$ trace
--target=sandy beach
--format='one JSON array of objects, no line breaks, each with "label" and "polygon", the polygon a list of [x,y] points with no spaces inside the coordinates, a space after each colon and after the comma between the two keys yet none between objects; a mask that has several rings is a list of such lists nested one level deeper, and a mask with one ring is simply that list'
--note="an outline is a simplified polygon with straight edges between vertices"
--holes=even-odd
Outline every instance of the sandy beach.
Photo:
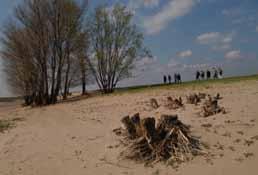
[{"label": "sandy beach", "polygon": [[[241,175],[245,174],[252,175],[257,175],[258,169],[258,80],[250,80],[230,84],[224,83],[193,87],[149,89],[138,92],[126,92],[110,95],[93,97],[79,101],[38,108],[34,108],[17,106],[13,107],[0,105],[0,119],[23,119],[16,122],[15,127],[0,134],[0,175],[80,175],[93,174],[118,175],[123,174],[128,175],[157,174],[168,175],[174,174],[181,175]],[[160,162],[151,167],[146,167],[142,164],[137,164],[132,161],[123,159],[118,155],[124,148],[119,141],[119,137],[114,134],[112,130],[121,126],[120,119],[127,115],[132,115],[138,112],[144,117],[158,117],[163,114],[178,114],[180,120],[187,124],[191,125],[191,131],[209,146],[205,151],[211,156],[198,156],[186,163],[181,164],[177,169]],[[223,98],[218,104],[226,108],[227,114],[219,114],[206,118],[198,116],[201,106],[186,104],[184,109],[169,110],[162,106],[156,110],[149,108],[148,103],[151,98],[156,98],[161,105],[168,96],[177,97],[182,96],[185,103],[185,96],[194,92],[202,92],[214,95],[219,92]]]}]

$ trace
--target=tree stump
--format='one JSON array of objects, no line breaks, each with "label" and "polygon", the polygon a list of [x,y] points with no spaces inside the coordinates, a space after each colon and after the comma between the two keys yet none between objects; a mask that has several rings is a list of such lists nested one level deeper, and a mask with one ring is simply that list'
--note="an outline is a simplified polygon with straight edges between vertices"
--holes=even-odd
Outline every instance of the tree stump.
[{"label": "tree stump", "polygon": [[153,98],[150,100],[150,104],[153,109],[158,109],[159,107],[158,101],[154,98]]},{"label": "tree stump", "polygon": [[167,97],[167,102],[166,107],[169,109],[177,109],[184,106],[182,100],[182,99],[180,96],[179,99],[174,99],[171,97]]},{"label": "tree stump", "polygon": [[142,129],[143,133],[143,137],[147,140],[148,144],[150,144],[150,145],[153,150],[155,146],[155,142],[156,144],[159,140],[159,137],[155,127],[155,119],[153,118],[144,118],[146,119],[142,119],[141,124]]},{"label": "tree stump", "polygon": [[201,100],[197,94],[192,94],[188,96],[186,96],[187,102],[189,104],[193,104],[198,105],[199,102],[201,102]]},{"label": "tree stump", "polygon": [[205,99],[207,95],[206,93],[199,93],[198,96],[200,99]]},{"label": "tree stump", "polygon": [[[150,118],[140,119],[140,114],[136,114],[130,118],[129,116],[124,117],[121,121],[125,126],[125,130],[131,139],[125,139],[130,143],[125,145],[127,146],[126,150],[121,153],[121,156],[141,162],[148,164],[154,162],[171,160],[180,162],[189,160],[189,155],[195,156],[200,149],[201,143],[196,138],[191,136],[189,126],[184,125],[179,119],[177,115],[162,115],[158,121],[157,126],[155,126],[156,122],[155,118],[149,117]],[[140,127],[141,132],[137,132],[137,127]]]},{"label": "tree stump", "polygon": [[143,133],[142,129],[141,124],[140,114],[138,113],[137,113],[131,117],[131,120],[134,125],[136,132],[137,137],[141,137],[143,134]]},{"label": "tree stump", "polygon": [[[218,105],[218,101],[217,98],[211,98],[211,96],[208,96],[208,100],[206,100],[206,103],[205,101],[203,108],[202,106],[202,111],[201,113],[203,117],[208,117],[216,114],[221,113],[225,114],[226,113],[225,108],[221,107]],[[219,95],[216,96],[219,97]]]},{"label": "tree stump", "polygon": [[121,123],[122,121],[123,128],[128,132],[129,138],[133,139],[134,138],[137,136],[136,133],[136,128],[133,122],[129,116],[125,116],[127,117],[122,118]]},{"label": "tree stump", "polygon": [[221,100],[222,98],[220,94],[221,93],[217,93],[217,95],[213,98],[216,100]]}]

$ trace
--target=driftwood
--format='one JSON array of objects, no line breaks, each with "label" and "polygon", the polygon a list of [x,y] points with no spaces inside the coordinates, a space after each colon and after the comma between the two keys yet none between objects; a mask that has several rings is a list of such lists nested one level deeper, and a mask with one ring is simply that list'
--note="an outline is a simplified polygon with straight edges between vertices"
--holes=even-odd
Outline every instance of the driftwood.
[{"label": "driftwood", "polygon": [[158,109],[159,107],[158,101],[154,98],[150,99],[150,104],[153,109]]},{"label": "driftwood", "polygon": [[214,98],[213,99],[210,95],[204,104],[204,107],[203,105],[201,115],[204,117],[208,117],[216,114],[221,113],[225,114],[226,112],[224,107],[220,107],[218,104],[218,100],[216,99],[221,98],[218,95]]},{"label": "driftwood", "polygon": [[200,99],[205,99],[207,95],[206,93],[199,93],[198,96]]},{"label": "driftwood", "polygon": [[188,96],[186,96],[187,102],[189,104],[193,104],[197,105],[200,101],[201,103],[201,98],[195,93],[193,94],[192,94]]},{"label": "driftwood", "polygon": [[[123,141],[128,143],[125,151],[123,151],[120,155],[126,158],[145,163],[147,164],[162,161],[167,161],[171,163],[181,162],[189,160],[189,158],[194,156],[201,152],[201,144],[198,139],[190,135],[190,130],[189,126],[185,125],[179,120],[178,121],[178,116],[164,115],[158,120],[157,125],[155,118],[150,118],[140,119],[139,113],[132,117],[128,119],[128,116],[122,119],[122,121],[125,127],[123,131],[124,133]],[[137,132],[137,127],[138,129],[141,132]],[[124,124],[125,120],[128,124]],[[134,121],[136,116],[136,123]]]},{"label": "driftwood", "polygon": [[221,100],[222,98],[220,94],[218,92],[217,94],[214,98],[214,100]]},{"label": "driftwood", "polygon": [[[202,101],[200,100],[203,100],[207,98],[210,99],[211,97],[212,96],[205,93],[197,93],[199,94],[193,93],[195,94],[192,94],[188,96],[186,96],[187,102],[189,104],[194,104],[196,105]],[[212,100],[221,100],[222,98],[218,92],[216,95],[216,96],[213,97]]]},{"label": "driftwood", "polygon": [[167,102],[166,107],[170,109],[176,109],[180,108],[184,106],[183,103],[181,96],[178,100],[177,98],[173,99],[172,97],[167,97]]}]

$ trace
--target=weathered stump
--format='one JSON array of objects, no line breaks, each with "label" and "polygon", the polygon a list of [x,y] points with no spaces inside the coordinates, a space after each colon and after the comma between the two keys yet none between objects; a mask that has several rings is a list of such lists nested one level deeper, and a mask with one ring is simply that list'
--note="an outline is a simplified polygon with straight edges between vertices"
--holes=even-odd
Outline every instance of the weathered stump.
[{"label": "weathered stump", "polygon": [[[218,105],[218,101],[217,98],[211,98],[211,96],[208,96],[208,100],[206,100],[206,103],[205,101],[203,108],[202,106],[202,110],[201,114],[203,117],[207,117],[218,114],[218,113],[222,113],[224,114],[226,113],[225,108],[221,107]],[[216,96],[219,97],[219,95]]]},{"label": "weathered stump", "polygon": [[153,109],[158,109],[159,107],[158,101],[154,98],[150,99],[150,104]]},{"label": "weathered stump", "polygon": [[183,103],[182,99],[180,96],[179,99],[174,99],[171,97],[167,97],[167,102],[166,107],[169,109],[176,109],[180,108],[184,106]]},{"label": "weathered stump", "polygon": [[135,125],[129,116],[125,116],[127,117],[122,118],[122,120],[121,120],[123,128],[127,131],[129,136],[131,139],[136,137],[137,136],[136,133],[136,129]]},{"label": "weathered stump", "polygon": [[199,93],[198,96],[200,99],[205,99],[207,95],[206,93]]},{"label": "weathered stump", "polygon": [[187,102],[189,104],[193,104],[198,105],[199,101],[200,103],[201,101],[200,97],[196,94],[192,94],[188,96],[186,96]]},{"label": "weathered stump", "polygon": [[[123,117],[122,121],[124,124],[126,133],[130,139],[124,139],[129,142],[126,150],[121,153],[122,156],[131,159],[149,164],[153,162],[173,160],[174,161],[187,161],[190,155],[194,156],[200,149],[201,144],[198,140],[190,135],[190,131],[189,126],[184,125],[179,119],[177,115],[162,115],[158,122],[156,127],[156,122],[155,118],[151,118],[140,119],[139,113],[131,117]],[[138,127],[141,132],[136,132]]]}]

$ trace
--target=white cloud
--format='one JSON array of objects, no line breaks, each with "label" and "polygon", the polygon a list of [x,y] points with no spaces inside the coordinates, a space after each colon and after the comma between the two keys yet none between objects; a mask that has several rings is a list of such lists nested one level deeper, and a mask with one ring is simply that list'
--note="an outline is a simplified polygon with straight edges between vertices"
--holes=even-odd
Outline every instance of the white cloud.
[{"label": "white cloud", "polygon": [[183,58],[187,57],[191,57],[192,55],[192,51],[190,50],[187,50],[177,53],[177,56]]},{"label": "white cloud", "polygon": [[233,40],[233,38],[235,34],[234,32],[227,34],[223,34],[219,32],[210,32],[208,33],[204,33],[198,36],[197,37],[196,39],[198,43],[203,45],[207,45],[211,46],[211,49],[216,50],[227,50],[231,48],[231,44]]},{"label": "white cloud", "polygon": [[212,67],[210,64],[184,64],[183,67],[185,69],[195,69],[193,70],[200,69],[206,69]]},{"label": "white cloud", "polygon": [[160,2],[160,0],[130,0],[128,4],[129,9],[131,9],[133,11],[137,10],[139,8],[143,7],[152,8],[158,6]]},{"label": "white cloud", "polygon": [[243,12],[243,10],[242,9],[238,7],[239,8],[235,8],[227,9],[222,10],[222,13],[223,15],[232,17],[241,15]]},{"label": "white cloud", "polygon": [[168,64],[169,65],[167,65],[169,69],[172,69],[176,71],[184,71],[189,70],[187,71],[192,70],[203,69],[207,69],[213,66],[214,65],[212,65],[208,63],[201,63],[191,64],[187,64],[181,63],[175,59],[171,59]]},{"label": "white cloud", "polygon": [[171,59],[168,64],[167,64],[169,68],[177,68],[182,67],[182,64],[180,63],[176,60],[175,59]]},{"label": "white cloud", "polygon": [[231,36],[228,36],[223,39],[222,40],[223,43],[231,43],[233,39]]},{"label": "white cloud", "polygon": [[[160,0],[143,0],[144,6],[147,7],[154,7],[159,5]],[[134,1],[138,1],[140,0],[136,0]]]},{"label": "white cloud", "polygon": [[160,32],[163,29],[171,22],[175,20],[179,17],[184,16],[189,13],[197,2],[200,2],[196,0],[171,0],[169,3],[164,5],[160,12],[152,16],[146,17],[144,20],[144,27],[148,35],[149,34],[156,34]]},{"label": "white cloud", "polygon": [[218,32],[208,32],[210,33],[205,33],[200,35],[197,37],[197,41],[201,44],[208,44],[213,43],[218,41],[221,36],[222,35]]},{"label": "white cloud", "polygon": [[234,60],[242,58],[241,53],[241,51],[239,50],[234,50],[230,51],[225,54],[225,58],[229,60]]},{"label": "white cloud", "polygon": [[219,44],[212,46],[212,48],[211,49],[215,51],[222,51],[231,49],[231,43],[226,44],[228,43],[226,43],[222,43],[224,44]]},{"label": "white cloud", "polygon": [[152,70],[157,67],[158,67],[159,64],[158,59],[158,58],[154,56],[155,57],[146,57],[148,56],[141,58],[136,61],[135,64],[135,73],[137,74],[151,70]]},{"label": "white cloud", "polygon": [[144,57],[140,59],[136,62],[136,65],[141,67],[142,66],[146,66],[157,62],[157,57]]}]

